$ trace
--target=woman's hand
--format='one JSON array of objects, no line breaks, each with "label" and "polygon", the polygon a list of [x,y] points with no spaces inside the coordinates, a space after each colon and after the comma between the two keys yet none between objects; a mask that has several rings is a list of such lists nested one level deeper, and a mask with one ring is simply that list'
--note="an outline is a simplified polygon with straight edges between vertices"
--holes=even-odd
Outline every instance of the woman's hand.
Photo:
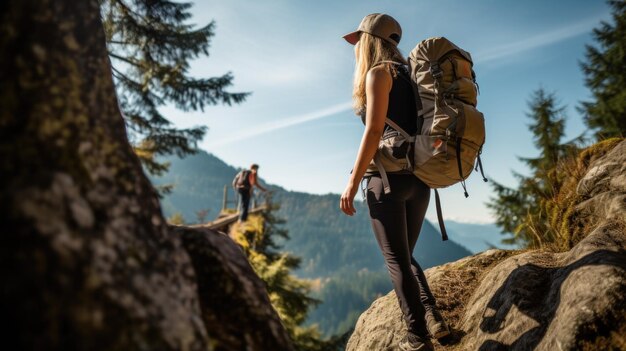
[{"label": "woman's hand", "polygon": [[356,210],[354,207],[354,198],[358,190],[358,186],[354,183],[350,182],[347,186],[342,195],[340,201],[340,207],[343,212],[347,215],[351,216],[355,214]]}]

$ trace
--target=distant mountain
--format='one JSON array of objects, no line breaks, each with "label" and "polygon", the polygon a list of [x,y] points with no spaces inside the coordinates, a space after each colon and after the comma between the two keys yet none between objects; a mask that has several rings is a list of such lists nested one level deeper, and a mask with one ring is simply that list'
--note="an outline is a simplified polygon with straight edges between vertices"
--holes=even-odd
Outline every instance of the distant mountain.
[{"label": "distant mountain", "polygon": [[494,224],[490,223],[486,224],[481,224],[465,223],[448,220],[446,220],[445,225],[450,239],[462,245],[473,253],[478,253],[491,248],[510,249],[516,249],[520,247],[517,245],[511,245],[501,243],[502,239],[510,238],[511,234],[502,234],[501,229]]},{"label": "distant mountain", "polygon": [[[358,212],[352,217],[345,216],[338,210],[339,194],[317,195],[294,192],[279,192],[276,197],[281,206],[280,215],[287,220],[287,226],[292,238],[284,244],[285,249],[303,258],[302,276],[310,277],[327,276],[342,271],[357,271],[363,269],[374,271],[385,270],[383,259],[372,231],[366,204],[360,201],[355,206]],[[452,261],[470,254],[468,250],[452,241],[443,242],[440,235],[429,221],[425,221],[414,254],[415,258],[426,268]]]},{"label": "distant mountain", "polygon": [[[350,272],[365,269],[372,271],[385,270],[383,259],[371,229],[366,204],[360,201],[356,202],[357,215],[351,217],[345,216],[338,210],[339,194],[317,195],[299,192],[288,191],[278,186],[268,185],[275,192],[274,199],[281,207],[277,214],[286,220],[286,228],[289,232],[291,239],[283,243],[284,249],[302,258],[303,264],[297,274],[303,277],[314,278],[346,271]],[[174,184],[174,190],[161,201],[166,217],[179,211],[188,222],[195,222],[195,212],[204,209],[209,209],[209,217],[213,218],[220,212],[224,186],[227,185],[230,197],[234,197],[229,185],[238,170],[210,154],[201,152],[183,159],[173,157],[166,159],[170,164],[170,170],[165,176],[153,179],[154,184]],[[422,229],[414,255],[417,260],[426,268],[459,259],[472,253],[453,241],[442,242],[439,233],[427,220]]]},{"label": "distant mountain", "polygon": [[[164,197],[161,201],[164,213],[168,217],[176,212],[180,212],[188,223],[196,221],[196,210],[209,209],[209,218],[217,217],[221,209],[224,185],[230,184],[237,171],[234,167],[228,165],[214,156],[200,151],[197,155],[190,155],[183,159],[175,157],[169,157],[162,160],[170,163],[170,170],[162,177],[152,178],[153,183],[157,185],[166,184],[174,185],[173,192]],[[234,196],[231,189],[231,198]]]},{"label": "distant mountain", "polygon": [[[324,302],[310,314],[308,323],[317,323],[325,335],[341,333],[353,327],[358,317],[374,299],[388,292],[392,287],[384,262],[371,228],[366,204],[361,201],[354,203],[358,213],[354,217],[343,216],[338,207],[340,196],[336,194],[318,195],[289,191],[274,185],[267,185],[274,193],[274,202],[281,205],[277,216],[286,220],[285,229],[289,231],[290,239],[281,243],[284,249],[303,259],[301,268],[295,272],[298,276],[313,279],[316,283],[315,296]],[[155,184],[174,184],[173,192],[165,196],[161,202],[165,216],[180,212],[188,223],[196,222],[196,211],[209,209],[209,218],[214,218],[220,212],[225,184],[231,201],[235,199],[230,184],[238,170],[210,154],[201,152],[183,159],[173,157],[166,159],[170,164],[170,171],[162,177],[152,179]],[[414,254],[424,269],[469,256],[471,252],[453,240],[442,242],[440,234],[429,221],[425,221]],[[461,234],[466,232],[457,229]]]}]

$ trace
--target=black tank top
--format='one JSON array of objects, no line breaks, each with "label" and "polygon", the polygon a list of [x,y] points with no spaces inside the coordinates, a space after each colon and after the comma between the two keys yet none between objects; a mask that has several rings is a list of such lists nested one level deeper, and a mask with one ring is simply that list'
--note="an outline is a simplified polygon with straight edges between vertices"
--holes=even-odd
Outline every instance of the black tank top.
[{"label": "black tank top", "polygon": [[[408,70],[406,66],[399,66],[397,75],[393,78],[392,87],[389,94],[388,108],[386,116],[402,128],[411,135],[416,134],[417,130],[417,116],[414,93],[410,81]],[[389,125],[385,125],[384,134],[393,130]],[[365,108],[361,113],[361,120],[365,125]]]},{"label": "black tank top", "polygon": [[[393,78],[392,87],[389,94],[387,117],[397,124],[409,134],[413,135],[417,133],[417,114],[415,101],[415,97],[412,86],[410,82],[410,78],[407,67],[403,65],[398,67],[398,74]],[[387,133],[395,131],[389,125],[385,125],[383,136]],[[406,170],[395,172],[386,172],[389,174],[412,174],[410,171]],[[365,177],[380,174],[376,171],[366,171]],[[365,125],[365,112],[363,112],[360,117]]]},{"label": "black tank top", "polygon": [[[397,124],[409,134],[412,135],[416,134],[417,130],[417,116],[414,93],[411,85],[408,71],[406,66],[398,66],[398,73],[393,80],[393,84],[389,96],[389,100],[387,113],[387,117]],[[392,130],[390,126],[386,125],[385,132]]]}]

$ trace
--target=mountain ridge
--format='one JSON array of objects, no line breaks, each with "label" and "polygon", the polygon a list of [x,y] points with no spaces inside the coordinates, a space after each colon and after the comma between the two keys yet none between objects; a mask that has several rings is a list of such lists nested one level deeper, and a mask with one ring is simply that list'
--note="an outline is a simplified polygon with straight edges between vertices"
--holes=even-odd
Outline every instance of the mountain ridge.
[{"label": "mountain ridge", "polygon": [[[264,186],[273,191],[273,202],[281,206],[274,214],[285,221],[284,227],[289,233],[289,240],[276,241],[282,246],[281,250],[301,258],[301,267],[293,272],[297,277],[313,279],[318,287],[312,291],[314,297],[324,301],[309,316],[307,323],[318,324],[325,336],[342,334],[354,326],[358,317],[374,299],[392,288],[381,252],[372,231],[367,206],[363,201],[355,201],[357,213],[351,217],[343,215],[338,207],[340,195],[331,193],[320,195],[288,190],[276,185],[268,184],[261,179]],[[171,194],[165,195],[161,201],[163,210],[168,217],[179,211],[189,221],[193,219],[197,210],[209,209],[208,217],[216,217],[221,209],[225,185],[230,200],[235,199],[233,191],[230,186],[233,178],[239,169],[227,164],[212,154],[201,152],[183,159],[171,157],[164,160],[170,163],[170,170],[164,176],[151,179],[155,185],[171,183],[175,186]],[[443,242],[439,233],[429,221],[425,221],[413,255],[424,269],[453,261],[471,255],[470,251],[452,240]]]},{"label": "mountain ridge", "polygon": [[[262,183],[274,192],[273,201],[281,205],[276,214],[286,221],[285,228],[289,231],[290,239],[282,242],[284,249],[303,258],[303,267],[296,273],[304,277],[312,278],[334,274],[341,262],[351,262],[347,265],[343,264],[341,268],[358,270],[364,268],[374,271],[386,269],[370,226],[367,207],[363,201],[354,201],[358,213],[352,217],[344,216],[338,209],[339,194],[328,193],[323,195],[311,194],[304,192],[287,190],[277,185],[267,183],[261,179]],[[239,169],[226,163],[214,155],[200,150],[198,154],[181,159],[177,157],[168,157],[163,160],[170,163],[170,171],[163,176],[151,179],[156,185],[173,184],[174,190],[162,199],[163,209],[167,217],[179,211],[188,222],[192,219],[196,211],[209,208],[209,217],[215,217],[221,209],[224,185],[231,200],[235,196],[230,187],[232,179]],[[425,221],[415,253],[416,259],[427,268],[466,256],[473,253],[454,241],[441,242],[439,233],[429,221]],[[338,244],[344,249],[338,255],[334,255]],[[432,255],[433,250],[438,251],[440,255]],[[315,245],[307,247],[313,241]]]},{"label": "mountain ridge", "polygon": [[[215,173],[207,181],[203,189],[220,189],[218,194],[214,191],[215,196],[205,207],[187,206],[176,198],[183,195],[179,193],[186,190],[174,187],[173,194],[164,198],[162,204],[166,216],[170,216],[175,212],[181,212],[187,221],[194,220],[194,211],[209,208],[209,217],[215,217],[220,211],[224,185],[230,184],[232,178],[241,168],[230,165],[211,153],[201,150],[198,154],[188,156],[184,160],[177,157],[169,157],[164,160],[170,163],[172,170],[178,169],[184,163],[186,168],[190,168],[194,173],[201,174],[208,169]],[[492,248],[515,249],[515,245],[505,245],[501,243],[503,235],[498,227],[493,223],[474,223],[444,218],[448,234],[453,241],[465,247],[472,253],[477,253]],[[261,177],[261,182],[276,192],[289,194],[298,197],[311,197],[320,199],[333,198],[339,199],[340,194],[330,192],[323,194],[316,194],[298,190],[291,190],[275,184],[269,184]],[[175,184],[186,183],[196,183],[198,180],[189,180],[183,175],[170,175],[164,178],[153,178],[152,181],[160,185],[170,182]],[[229,201],[236,200],[236,194],[227,186]],[[193,189],[184,196],[197,197],[200,189]],[[357,206],[363,202],[357,194]],[[367,206],[356,210],[367,212]],[[435,230],[439,231],[438,226],[434,226]],[[173,206],[173,202],[177,202],[177,206]]]}]

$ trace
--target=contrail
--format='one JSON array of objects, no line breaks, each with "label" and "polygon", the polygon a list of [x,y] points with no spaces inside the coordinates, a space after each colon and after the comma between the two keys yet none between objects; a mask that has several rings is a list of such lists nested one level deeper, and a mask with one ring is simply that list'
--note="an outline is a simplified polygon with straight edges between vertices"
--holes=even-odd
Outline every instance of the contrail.
[{"label": "contrail", "polygon": [[591,32],[592,28],[598,24],[604,18],[600,17],[594,17],[582,22],[564,27],[545,33],[512,43],[502,45],[486,50],[479,52],[474,55],[475,61],[482,63],[510,56],[551,44]]},{"label": "contrail", "polygon": [[237,134],[227,138],[217,140],[209,145],[211,147],[215,147],[233,143],[241,140],[275,131],[303,123],[328,117],[351,109],[353,103],[349,101],[331,106],[326,108],[301,115],[283,119],[276,121],[258,125],[253,128],[245,130]]},{"label": "contrail", "polygon": [[[483,63],[522,53],[523,52],[551,44],[587,33],[603,19],[602,17],[595,17],[582,22],[571,25],[515,42],[493,47],[487,50],[480,51],[474,55],[474,62]],[[217,147],[229,144],[252,137],[297,125],[307,122],[328,117],[351,109],[352,102],[345,102],[305,114],[259,125],[226,138],[216,140],[208,145],[211,147]]]}]

